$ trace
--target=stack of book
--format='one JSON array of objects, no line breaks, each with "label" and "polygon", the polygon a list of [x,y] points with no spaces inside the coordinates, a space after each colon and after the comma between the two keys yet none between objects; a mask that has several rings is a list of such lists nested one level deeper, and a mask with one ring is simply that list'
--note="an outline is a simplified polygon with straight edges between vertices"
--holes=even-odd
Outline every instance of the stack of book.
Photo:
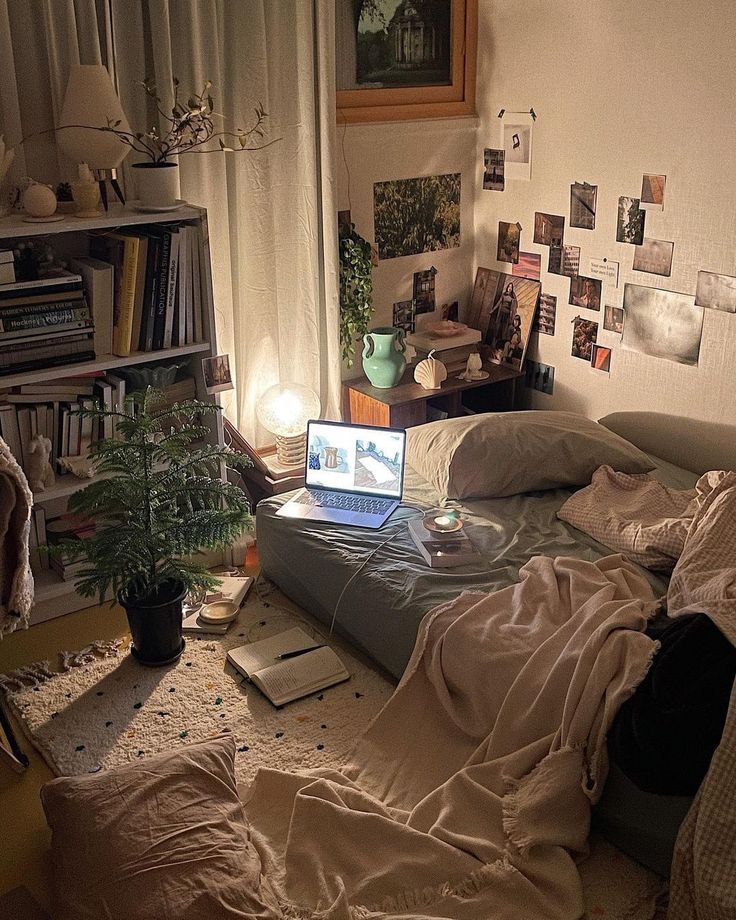
[{"label": "stack of book", "polygon": [[479,330],[469,328],[451,337],[441,337],[428,333],[416,333],[406,336],[406,343],[414,348],[416,353],[415,363],[427,358],[430,352],[435,351],[434,357],[445,365],[449,375],[459,372],[465,369],[469,355],[478,351],[478,345],[481,340],[481,334]]},{"label": "stack of book", "polygon": [[84,569],[89,567],[89,563],[83,560],[74,561],[75,553],[53,551],[62,541],[69,540],[76,541],[95,533],[95,521],[79,515],[67,513],[46,522],[43,542],[42,543],[39,522],[36,518],[37,535],[40,547],[48,546],[48,553],[41,552],[42,557],[46,554],[51,569],[65,581],[73,579]]},{"label": "stack of book", "polygon": [[84,294],[81,275],[63,271],[54,276],[36,280],[15,282],[0,285],[0,376],[41,368],[77,363],[95,358],[95,352],[93,315]]},{"label": "stack of book", "polygon": [[[204,341],[202,309],[199,229],[195,225],[181,225],[152,225],[135,231],[110,233],[92,239],[90,250],[91,258],[74,262],[80,272],[86,266],[91,278],[106,265],[112,265],[112,332],[110,346],[112,353],[119,356],[128,356],[133,352],[148,352]],[[100,290],[107,289],[107,282],[100,281]]]}]

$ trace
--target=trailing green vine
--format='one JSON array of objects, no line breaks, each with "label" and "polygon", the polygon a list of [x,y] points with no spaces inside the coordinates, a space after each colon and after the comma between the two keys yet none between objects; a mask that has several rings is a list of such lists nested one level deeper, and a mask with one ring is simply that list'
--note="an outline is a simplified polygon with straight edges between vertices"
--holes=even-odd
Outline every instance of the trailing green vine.
[{"label": "trailing green vine", "polygon": [[372,278],[372,253],[370,244],[357,233],[354,224],[343,224],[339,228],[340,288],[340,338],[343,360],[351,367],[353,362],[356,338],[361,338],[368,330],[373,309],[372,298],[373,287]]}]

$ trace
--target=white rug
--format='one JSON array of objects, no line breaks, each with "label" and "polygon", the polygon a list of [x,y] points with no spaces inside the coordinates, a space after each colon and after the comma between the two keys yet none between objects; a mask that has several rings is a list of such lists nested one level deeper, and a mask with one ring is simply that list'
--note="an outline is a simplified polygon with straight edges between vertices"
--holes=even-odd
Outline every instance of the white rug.
[{"label": "white rug", "polygon": [[[252,686],[238,683],[224,665],[227,649],[272,635],[297,624],[317,637],[315,627],[279,604],[277,593],[273,603],[253,596],[225,637],[189,638],[179,663],[169,668],[143,668],[131,658],[124,643],[103,643],[62,656],[63,672],[55,673],[46,661],[0,679],[11,707],[28,737],[57,775],[70,775],[96,771],[231,730],[237,742],[236,769],[239,782],[248,782],[260,766],[292,771],[342,765],[357,738],[390,697],[394,685],[357,659],[340,640],[329,638],[351,675],[351,680],[278,710]],[[652,920],[656,894],[662,890],[662,881],[601,839],[591,838],[591,856],[581,864],[588,920]]]}]

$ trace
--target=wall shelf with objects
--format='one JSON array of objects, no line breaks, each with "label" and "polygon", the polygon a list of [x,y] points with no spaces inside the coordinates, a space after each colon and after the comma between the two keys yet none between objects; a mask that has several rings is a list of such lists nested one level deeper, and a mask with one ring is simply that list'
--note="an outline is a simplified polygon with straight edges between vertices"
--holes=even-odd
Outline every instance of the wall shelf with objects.
[{"label": "wall shelf with objects", "polygon": [[[67,499],[92,481],[65,471],[58,458],[69,458],[64,465],[81,466],[93,439],[114,436],[114,428],[95,430],[74,412],[94,401],[108,408],[122,408],[127,396],[151,383],[172,402],[195,398],[216,403],[219,397],[208,392],[201,360],[217,356],[207,211],[189,204],[171,213],[147,213],[120,207],[88,220],[69,216],[50,223],[27,223],[20,214],[0,219],[0,251],[13,251],[16,280],[0,284],[0,433],[24,469],[28,466],[30,441],[36,434],[49,438],[55,482],[34,493],[31,536],[36,601],[30,620],[34,624],[96,603],[76,593],[73,571],[41,549],[60,536],[74,536],[77,523],[67,515]],[[218,414],[208,421],[207,442],[223,445],[223,422]],[[222,554],[210,554],[206,562],[222,563]]]}]

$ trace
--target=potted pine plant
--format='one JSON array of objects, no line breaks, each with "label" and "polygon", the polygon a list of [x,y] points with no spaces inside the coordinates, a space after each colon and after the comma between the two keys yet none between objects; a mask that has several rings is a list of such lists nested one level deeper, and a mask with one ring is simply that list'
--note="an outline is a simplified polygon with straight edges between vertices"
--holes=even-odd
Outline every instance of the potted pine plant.
[{"label": "potted pine plant", "polygon": [[217,584],[213,574],[189,557],[204,550],[226,547],[252,523],[247,497],[240,488],[221,479],[223,465],[241,467],[250,465],[245,456],[200,440],[209,431],[204,418],[221,410],[216,404],[192,400],[167,406],[163,394],[150,387],[131,396],[124,412],[111,412],[99,407],[82,410],[78,413],[99,422],[112,415],[115,419],[117,438],[96,440],[91,451],[97,478],[70,498],[68,510],[96,522],[94,532],[77,540],[61,542],[59,549],[69,561],[83,561],[89,565],[80,572],[77,589],[85,597],[116,597],[126,611],[132,635],[132,655],[144,665],[164,665],[176,661],[183,650],[182,627],[182,602],[188,591],[200,587],[208,590]]}]

